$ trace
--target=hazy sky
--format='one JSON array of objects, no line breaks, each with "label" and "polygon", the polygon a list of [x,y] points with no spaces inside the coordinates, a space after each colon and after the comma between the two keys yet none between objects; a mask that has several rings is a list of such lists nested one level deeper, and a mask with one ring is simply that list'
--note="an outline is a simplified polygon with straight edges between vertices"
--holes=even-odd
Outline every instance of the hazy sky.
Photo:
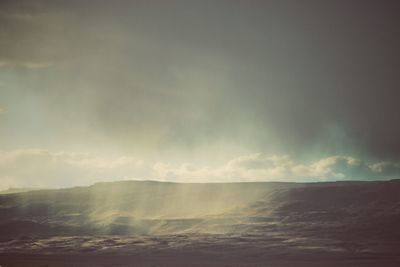
[{"label": "hazy sky", "polygon": [[0,4],[0,188],[11,186],[65,186],[90,183],[103,180],[136,179],[152,179],[182,181],[222,181],[279,180],[302,181],[352,179],[386,179],[400,177],[400,30],[400,1],[320,1],[168,1],[83,1],[2,0]]}]

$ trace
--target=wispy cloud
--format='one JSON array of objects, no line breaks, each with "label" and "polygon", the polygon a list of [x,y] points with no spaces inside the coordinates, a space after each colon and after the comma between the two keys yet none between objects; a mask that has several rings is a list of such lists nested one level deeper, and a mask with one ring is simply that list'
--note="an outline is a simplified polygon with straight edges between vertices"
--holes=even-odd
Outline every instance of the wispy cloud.
[{"label": "wispy cloud", "polygon": [[222,181],[289,181],[293,182],[316,181],[358,180],[383,179],[387,179],[400,178],[400,164],[392,162],[376,162],[368,163],[362,160],[346,156],[334,156],[323,158],[308,164],[295,161],[288,156],[277,156],[279,155],[268,156],[261,153],[256,153],[243,156],[230,160],[225,164],[216,168],[199,168],[192,165],[184,164],[177,166],[159,163],[154,166],[157,176],[166,179],[164,180],[172,179],[180,181],[184,181],[189,178],[207,182]]},{"label": "wispy cloud", "polygon": [[107,158],[84,153],[56,152],[38,149],[29,149],[25,150],[19,150],[0,152],[0,188],[33,186],[42,187],[60,187],[82,185],[88,185],[100,181],[109,181],[129,179],[151,179],[178,182],[202,182],[279,181],[295,182],[314,181],[359,180],[391,179],[400,178],[400,164],[395,162],[368,162],[351,157],[343,156],[331,156],[306,164],[293,160],[289,156],[267,155],[260,153],[251,154],[235,158],[219,166],[214,167],[198,166],[188,163],[177,165],[170,164],[163,162],[146,162],[142,160],[126,156]]},{"label": "wispy cloud", "polygon": [[0,152],[0,188],[28,186],[49,187],[60,187],[82,185],[88,185],[100,181],[120,180],[129,178],[146,178],[148,174],[143,168],[143,162],[129,157],[107,158],[103,158],[84,153],[56,152],[40,149],[26,149],[3,152]]}]

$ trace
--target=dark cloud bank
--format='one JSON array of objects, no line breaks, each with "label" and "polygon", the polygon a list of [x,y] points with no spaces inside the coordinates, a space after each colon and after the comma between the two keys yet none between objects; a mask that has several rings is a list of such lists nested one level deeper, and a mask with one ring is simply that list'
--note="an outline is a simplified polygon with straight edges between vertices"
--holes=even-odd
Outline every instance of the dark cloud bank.
[{"label": "dark cloud bank", "polygon": [[0,125],[2,129],[0,144],[4,151],[19,148],[44,147],[55,151],[99,148],[100,142],[102,148],[129,154],[189,160],[199,154],[202,159],[219,155],[224,159],[261,151],[271,154],[287,154],[301,161],[314,161],[325,157],[352,156],[375,162],[392,161],[391,166],[395,166],[400,158],[399,64],[400,60],[399,3],[395,1],[125,1],[67,1],[2,1],[0,9],[0,77],[0,111]]}]

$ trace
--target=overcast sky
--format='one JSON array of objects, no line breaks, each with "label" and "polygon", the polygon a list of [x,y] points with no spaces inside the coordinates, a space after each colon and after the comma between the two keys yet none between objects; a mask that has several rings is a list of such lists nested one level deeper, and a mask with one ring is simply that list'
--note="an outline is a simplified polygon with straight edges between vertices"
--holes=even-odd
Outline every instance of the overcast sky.
[{"label": "overcast sky", "polygon": [[244,181],[263,180],[308,181],[355,179],[383,179],[400,178],[400,16],[399,1],[307,1],[168,1],[83,1],[24,1],[12,0],[0,2],[0,189],[12,186],[65,186],[87,184],[102,180],[151,179],[189,182],[194,181]]}]

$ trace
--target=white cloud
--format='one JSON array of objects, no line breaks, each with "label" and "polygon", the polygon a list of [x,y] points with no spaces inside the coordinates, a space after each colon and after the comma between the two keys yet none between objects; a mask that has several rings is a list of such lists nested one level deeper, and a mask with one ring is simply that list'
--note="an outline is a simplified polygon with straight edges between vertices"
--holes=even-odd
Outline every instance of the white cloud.
[{"label": "white cloud", "polygon": [[296,161],[285,155],[281,156],[274,155],[270,156],[259,153],[241,156],[216,167],[198,166],[189,163],[174,165],[162,162],[148,163],[142,160],[124,156],[113,158],[100,157],[85,153],[55,152],[38,149],[26,149],[0,152],[0,189],[5,189],[9,187],[61,187],[92,184],[96,182],[130,179],[150,179],[179,182],[227,182],[250,181],[289,181],[293,182],[316,181],[387,179],[400,178],[400,164],[392,162],[376,162],[368,163],[362,160],[345,156],[331,156],[306,164]]},{"label": "white cloud", "polygon": [[309,164],[300,163],[295,161],[288,156],[267,156],[261,153],[257,153],[239,157],[231,160],[225,164],[216,168],[202,167],[201,168],[186,164],[177,166],[161,163],[156,164],[153,169],[156,173],[158,178],[165,180],[209,182],[224,181],[289,181],[293,182],[316,181],[357,180],[382,179],[389,179],[400,178],[400,164],[389,162],[378,162],[368,163],[362,160],[346,156],[334,156],[323,158]]},{"label": "white cloud", "polygon": [[375,173],[379,175],[390,177],[393,176],[398,176],[400,172],[400,163],[388,162],[380,162],[372,164],[371,163],[370,167],[373,171]]},{"label": "white cloud", "polygon": [[129,157],[121,157],[108,159],[94,156],[89,154],[81,153],[51,152],[47,150],[35,149],[28,149],[26,150],[17,150],[6,152],[0,152],[0,188],[33,186],[38,187],[60,187],[80,185],[88,185],[100,181],[122,180],[129,178],[147,178],[150,172],[146,167],[141,160],[137,160]]}]

